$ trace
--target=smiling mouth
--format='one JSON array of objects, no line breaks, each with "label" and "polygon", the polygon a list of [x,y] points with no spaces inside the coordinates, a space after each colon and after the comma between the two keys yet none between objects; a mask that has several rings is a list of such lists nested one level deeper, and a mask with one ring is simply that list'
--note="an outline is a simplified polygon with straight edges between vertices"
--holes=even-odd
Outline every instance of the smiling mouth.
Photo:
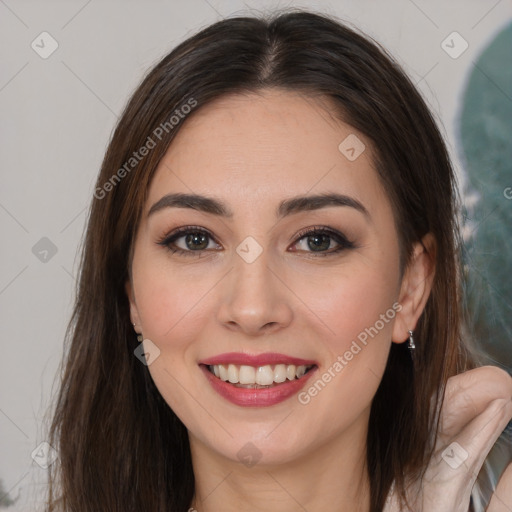
[{"label": "smiling mouth", "polygon": [[316,365],[302,365],[298,366],[294,365],[282,364],[258,366],[259,367],[245,365],[227,364],[206,365],[209,372],[222,381],[229,383],[238,388],[257,389],[263,389],[275,387],[288,382],[298,380],[302,378],[310,371],[316,367]]}]

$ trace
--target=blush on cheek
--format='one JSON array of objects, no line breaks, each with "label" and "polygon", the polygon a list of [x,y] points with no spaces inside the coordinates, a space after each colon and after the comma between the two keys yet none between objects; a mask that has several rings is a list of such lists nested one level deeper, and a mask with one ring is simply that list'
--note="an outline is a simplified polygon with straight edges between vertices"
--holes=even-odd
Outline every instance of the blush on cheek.
[{"label": "blush on cheek", "polygon": [[168,334],[184,315],[187,308],[186,303],[180,299],[182,295],[178,289],[174,288],[170,288],[159,279],[143,278],[137,292],[137,307],[140,315],[144,336],[151,339],[163,341]]},{"label": "blush on cheek", "polygon": [[204,330],[203,319],[208,317],[204,309],[208,307],[209,299],[207,295],[208,289],[207,285],[195,287],[190,286],[190,282],[186,283],[180,280],[159,279],[149,278],[142,281],[137,296],[137,305],[139,312],[144,336],[152,340],[162,349],[166,346],[176,347],[189,344],[190,340],[199,339],[199,333]]},{"label": "blush on cheek", "polygon": [[[356,358],[360,359],[362,354],[376,350],[383,350],[387,352],[388,345],[391,341],[392,326],[397,312],[397,304],[393,305],[393,298],[388,294],[383,295],[360,293],[349,294],[345,291],[337,295],[330,295],[330,313],[322,317],[325,323],[336,336],[330,336],[334,341],[330,345],[331,353],[342,356],[346,354],[345,360],[349,361]],[[384,345],[380,341],[387,341]]]}]

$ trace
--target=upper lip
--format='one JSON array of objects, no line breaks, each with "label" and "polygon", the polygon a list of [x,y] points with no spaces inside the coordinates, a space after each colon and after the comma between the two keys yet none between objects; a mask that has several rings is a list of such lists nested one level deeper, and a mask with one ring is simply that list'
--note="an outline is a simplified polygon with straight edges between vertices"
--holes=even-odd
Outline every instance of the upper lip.
[{"label": "upper lip", "polygon": [[238,353],[233,352],[216,355],[200,361],[199,364],[210,365],[227,364],[244,365],[257,367],[261,366],[277,364],[283,364],[300,366],[301,365],[316,365],[315,361],[294,357],[288,355],[277,353],[264,353],[256,355],[251,355],[244,353]]}]

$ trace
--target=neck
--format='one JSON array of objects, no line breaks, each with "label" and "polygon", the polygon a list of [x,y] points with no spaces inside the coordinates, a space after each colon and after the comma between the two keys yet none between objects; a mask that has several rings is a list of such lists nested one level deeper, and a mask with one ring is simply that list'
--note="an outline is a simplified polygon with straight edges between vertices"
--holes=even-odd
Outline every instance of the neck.
[{"label": "neck", "polygon": [[348,431],[322,445],[311,447],[306,453],[283,464],[268,464],[258,463],[251,467],[221,456],[189,433],[195,480],[195,494],[191,507],[192,511],[203,512],[238,512],[242,510],[250,510],[254,512],[267,512],[277,510],[284,512],[332,510],[339,512],[368,512],[370,508],[370,487],[366,464],[366,441],[367,425],[367,417],[366,424],[356,421]]}]

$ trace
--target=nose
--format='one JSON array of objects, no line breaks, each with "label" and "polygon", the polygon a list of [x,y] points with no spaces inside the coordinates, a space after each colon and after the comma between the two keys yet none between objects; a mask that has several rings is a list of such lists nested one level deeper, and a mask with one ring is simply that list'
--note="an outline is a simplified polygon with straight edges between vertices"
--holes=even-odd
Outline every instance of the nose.
[{"label": "nose", "polygon": [[279,275],[277,268],[270,268],[265,251],[260,255],[255,261],[249,263],[235,253],[234,266],[223,281],[221,285],[220,305],[218,311],[218,320],[230,330],[239,331],[251,336],[258,336],[272,333],[289,325],[294,317],[290,302],[292,293],[285,283],[283,277]]}]

